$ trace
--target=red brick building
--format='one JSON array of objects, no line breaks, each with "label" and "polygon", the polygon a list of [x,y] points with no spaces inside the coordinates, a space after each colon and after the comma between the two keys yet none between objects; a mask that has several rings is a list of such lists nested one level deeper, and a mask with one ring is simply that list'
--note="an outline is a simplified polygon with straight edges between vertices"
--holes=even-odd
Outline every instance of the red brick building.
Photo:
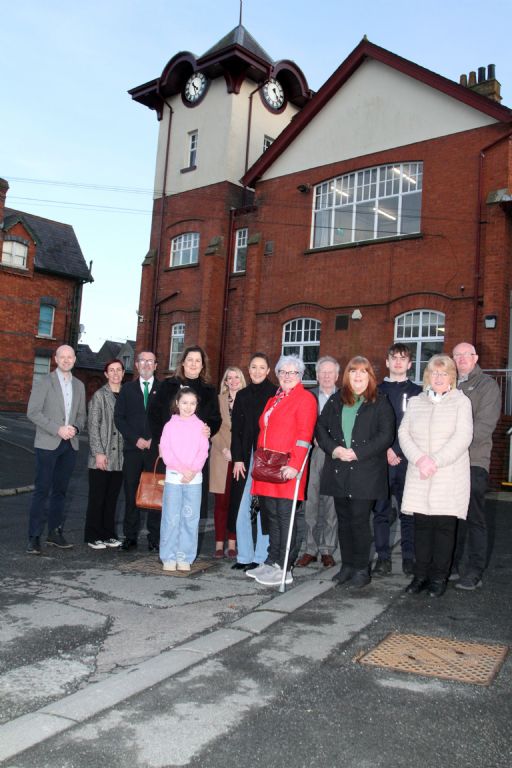
[{"label": "red brick building", "polygon": [[0,361],[0,410],[25,411],[34,377],[49,373],[55,351],[59,345],[66,343],[76,348],[78,337],[83,284],[93,281],[72,226],[4,207],[9,184],[0,178]]},{"label": "red brick building", "polygon": [[366,354],[381,371],[386,347],[394,340],[410,343],[415,353],[414,378],[419,379],[428,357],[464,339],[476,343],[484,369],[511,369],[510,300],[512,285],[512,110],[502,106],[493,65],[456,83],[363,40],[315,95],[311,93],[301,72],[292,62],[274,62],[240,26],[199,59],[186,52],[173,57],[158,79],[131,91],[132,98],[157,111],[160,123],[151,249],[143,265],[138,345],[155,348],[162,369],[171,368],[181,345],[196,342],[206,346],[216,379],[226,364],[245,365],[252,350],[263,349],[275,360],[281,351],[296,351],[306,360],[311,379],[318,355],[333,354],[344,364],[355,353]]}]

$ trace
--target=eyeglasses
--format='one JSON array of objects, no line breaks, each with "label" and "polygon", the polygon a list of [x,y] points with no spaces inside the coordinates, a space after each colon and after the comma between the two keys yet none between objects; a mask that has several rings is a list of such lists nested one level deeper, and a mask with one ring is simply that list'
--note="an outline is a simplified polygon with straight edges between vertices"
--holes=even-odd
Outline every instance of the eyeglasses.
[{"label": "eyeglasses", "polygon": [[277,375],[284,378],[289,377],[299,376],[301,374],[297,371],[293,371],[279,370]]},{"label": "eyeglasses", "polygon": [[152,359],[139,359],[138,362],[139,364],[146,365],[155,365],[156,361]]}]

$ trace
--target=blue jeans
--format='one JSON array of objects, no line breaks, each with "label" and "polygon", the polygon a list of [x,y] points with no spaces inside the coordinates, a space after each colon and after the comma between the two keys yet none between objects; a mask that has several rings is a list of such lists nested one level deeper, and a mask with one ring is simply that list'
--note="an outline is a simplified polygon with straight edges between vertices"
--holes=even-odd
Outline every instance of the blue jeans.
[{"label": "blue jeans", "polygon": [[35,453],[36,470],[35,479],[35,487],[30,508],[29,519],[29,538],[39,537],[43,530],[45,519],[45,504],[49,495],[48,520],[48,532],[63,526],[65,518],[64,507],[65,497],[70,479],[75,465],[77,453],[72,447],[71,442],[66,440],[62,440],[56,449],[51,450],[36,448]]},{"label": "blue jeans", "polygon": [[269,536],[263,534],[261,526],[261,518],[259,512],[257,516],[257,530],[256,547],[254,544],[250,510],[251,498],[252,475],[253,458],[251,453],[250,465],[246,477],[246,481],[243,494],[238,512],[236,524],[237,552],[237,561],[242,564],[259,563],[264,563],[267,558],[269,543]]},{"label": "blue jeans", "polygon": [[160,533],[160,559],[164,562],[173,561],[191,563],[195,560],[197,554],[198,538],[198,529],[200,516],[202,484],[173,484],[165,482],[164,487],[162,515]]}]

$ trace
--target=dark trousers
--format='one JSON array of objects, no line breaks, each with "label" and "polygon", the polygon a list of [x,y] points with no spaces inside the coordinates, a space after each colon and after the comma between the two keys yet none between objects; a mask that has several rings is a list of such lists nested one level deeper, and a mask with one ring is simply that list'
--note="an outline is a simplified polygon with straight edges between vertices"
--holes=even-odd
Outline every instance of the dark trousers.
[{"label": "dark trousers", "polygon": [[398,505],[400,525],[402,558],[414,559],[414,518],[410,515],[402,515],[401,510],[403,493],[407,468],[407,461],[403,459],[397,466],[389,466],[388,471],[390,494],[389,498],[376,501],[373,512],[373,524],[375,549],[379,558],[384,559],[390,559],[391,555],[390,544],[390,531],[392,516],[392,496],[395,496]]},{"label": "dark trousers", "polygon": [[416,577],[423,580],[444,581],[448,578],[454,548],[457,518],[453,516],[443,515],[434,515],[414,514],[415,548],[416,559],[414,572]]},{"label": "dark trousers", "polygon": [[35,477],[35,487],[32,498],[29,514],[29,538],[39,537],[42,532],[46,518],[45,511],[46,502],[49,496],[48,515],[48,530],[50,531],[63,526],[65,518],[64,503],[69,481],[75,465],[77,453],[72,447],[71,442],[67,440],[62,440],[56,449],[51,450],[36,448],[35,453],[36,472]]},{"label": "dark trousers", "polygon": [[227,527],[228,514],[230,502],[230,496],[232,476],[232,461],[227,464],[227,470],[225,490],[223,494],[215,493],[214,519],[215,531],[215,541],[224,543],[226,539],[231,540],[235,540],[237,535],[233,532],[228,530]]},{"label": "dark trousers", "polygon": [[480,577],[488,564],[494,529],[492,522],[490,526],[486,515],[485,502],[485,496],[488,486],[488,472],[483,468],[476,466],[471,466],[471,483],[469,507],[466,521],[458,519],[456,546],[452,564],[458,569],[463,558],[465,546],[467,541],[467,565],[466,572],[476,576]]},{"label": "dark trousers", "polygon": [[[125,514],[123,526],[123,532],[126,539],[137,540],[140,527],[140,512],[135,503],[136,495],[141,473],[145,471],[153,471],[156,455],[151,451],[136,450],[124,451],[123,476],[125,499]],[[153,510],[147,510],[146,522],[148,530],[148,540],[157,545],[159,545],[161,516],[160,512]]]},{"label": "dark trousers", "polygon": [[365,570],[369,567],[370,550],[371,546],[370,513],[374,504],[373,500],[347,498],[348,497],[334,497],[335,507],[338,519],[338,532],[342,561],[342,566],[352,567],[356,570]]},{"label": "dark trousers", "polygon": [[98,469],[89,469],[89,492],[84,533],[84,542],[104,541],[112,538],[116,538],[115,517],[117,501],[122,484],[123,475],[121,471],[105,471]]},{"label": "dark trousers", "polygon": [[[290,524],[293,501],[290,499],[285,499],[261,496],[259,499],[261,508],[267,522],[269,538],[269,548],[267,558],[265,562],[270,565],[277,564],[283,569],[286,552],[286,547]],[[294,525],[290,546],[290,553],[294,550],[295,544],[295,527]],[[290,557],[289,567],[293,562]]]}]

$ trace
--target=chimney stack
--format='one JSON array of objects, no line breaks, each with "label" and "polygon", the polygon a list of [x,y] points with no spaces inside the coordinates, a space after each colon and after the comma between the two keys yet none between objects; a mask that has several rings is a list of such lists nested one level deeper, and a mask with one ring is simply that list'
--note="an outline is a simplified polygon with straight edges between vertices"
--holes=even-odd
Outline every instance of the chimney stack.
[{"label": "chimney stack", "polygon": [[8,182],[2,178],[0,178],[0,253],[1,253],[3,237],[3,225],[4,219],[5,203],[7,192],[9,188]]},{"label": "chimney stack", "polygon": [[500,92],[501,88],[500,84],[496,79],[494,64],[489,64],[487,68],[483,67],[478,67],[478,77],[476,71],[470,71],[467,77],[465,73],[460,76],[460,85],[468,88],[490,99],[499,103],[502,99]]}]

